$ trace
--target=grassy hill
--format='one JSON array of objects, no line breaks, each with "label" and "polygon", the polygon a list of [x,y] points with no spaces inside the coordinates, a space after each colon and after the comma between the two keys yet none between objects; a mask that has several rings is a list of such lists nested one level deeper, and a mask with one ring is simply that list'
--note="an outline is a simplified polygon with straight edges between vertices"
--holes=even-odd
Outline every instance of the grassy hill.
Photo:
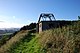
[{"label": "grassy hill", "polygon": [[34,30],[26,31],[28,30],[23,30],[19,32],[13,37],[8,41],[7,42],[7,43],[0,48],[0,53],[80,53],[80,21],[78,21],[78,22],[71,25],[68,25],[61,28],[57,28],[44,31],[43,32],[39,34],[34,32]]}]

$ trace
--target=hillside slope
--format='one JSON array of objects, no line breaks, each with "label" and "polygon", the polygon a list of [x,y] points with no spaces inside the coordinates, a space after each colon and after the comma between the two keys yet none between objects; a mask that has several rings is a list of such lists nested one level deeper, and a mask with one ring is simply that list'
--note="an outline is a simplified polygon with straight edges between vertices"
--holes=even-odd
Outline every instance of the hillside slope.
[{"label": "hillside slope", "polygon": [[11,47],[21,40],[23,38],[26,36],[27,36],[28,32],[29,31],[24,30],[26,31],[23,30],[19,32],[8,41],[2,46],[0,48],[0,53],[7,53]]},{"label": "hillside slope", "polygon": [[[78,23],[75,23],[71,25],[62,27],[63,28],[57,28],[44,31],[42,33],[38,34],[33,32],[35,31],[30,30],[32,31],[26,32],[25,29],[22,33],[22,31],[17,34],[18,35],[22,34],[25,36],[23,38],[19,40],[16,44],[12,45],[10,48],[6,48],[9,49],[4,53],[80,53],[80,22],[76,22]],[[18,39],[20,37],[19,35]],[[14,40],[16,40],[15,38]],[[0,50],[1,52],[1,48]],[[2,51],[4,51],[3,49]]]}]

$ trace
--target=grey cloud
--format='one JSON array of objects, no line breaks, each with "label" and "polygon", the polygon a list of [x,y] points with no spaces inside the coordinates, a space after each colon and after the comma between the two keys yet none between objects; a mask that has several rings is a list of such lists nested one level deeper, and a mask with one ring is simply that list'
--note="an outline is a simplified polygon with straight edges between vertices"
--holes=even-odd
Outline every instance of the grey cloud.
[{"label": "grey cloud", "polygon": [[0,22],[4,22],[5,21],[0,21]]}]

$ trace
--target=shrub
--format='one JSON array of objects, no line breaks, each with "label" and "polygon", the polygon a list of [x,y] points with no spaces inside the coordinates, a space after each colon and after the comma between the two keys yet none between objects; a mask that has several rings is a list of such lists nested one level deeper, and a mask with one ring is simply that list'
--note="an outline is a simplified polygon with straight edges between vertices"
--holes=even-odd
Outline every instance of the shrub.
[{"label": "shrub", "polygon": [[20,31],[23,30],[30,30],[36,28],[36,23],[31,23],[30,25],[24,26],[20,29]]}]

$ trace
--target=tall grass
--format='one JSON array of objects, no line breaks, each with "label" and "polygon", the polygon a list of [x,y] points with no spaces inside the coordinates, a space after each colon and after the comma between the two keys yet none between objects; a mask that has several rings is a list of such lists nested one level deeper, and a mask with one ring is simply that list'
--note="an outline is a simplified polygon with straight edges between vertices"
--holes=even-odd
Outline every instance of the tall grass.
[{"label": "tall grass", "polygon": [[39,40],[42,46],[42,51],[44,51],[44,50],[49,53],[80,53],[80,22],[78,22],[69,26],[64,26],[66,27],[59,28],[48,30],[45,31],[40,34],[40,40]]},{"label": "tall grass", "polygon": [[19,42],[12,47],[10,49],[9,53],[40,53],[40,45],[38,41],[38,36],[35,36],[36,34],[32,32],[29,31],[28,36],[27,36],[20,40],[20,42]]},{"label": "tall grass", "polygon": [[80,21],[79,21],[75,23],[74,24],[65,26],[61,28],[57,28],[53,29],[55,28],[48,30],[41,32],[43,33],[37,34],[34,32],[33,34],[33,31],[21,31],[8,41],[5,45],[0,48],[0,53],[3,53],[1,52],[6,53],[80,53]]},{"label": "tall grass", "polygon": [[21,39],[27,35],[28,33],[28,31],[23,31],[25,30],[21,31],[13,37],[2,46],[0,48],[0,53],[7,53],[10,47],[11,47],[15,44]]}]

